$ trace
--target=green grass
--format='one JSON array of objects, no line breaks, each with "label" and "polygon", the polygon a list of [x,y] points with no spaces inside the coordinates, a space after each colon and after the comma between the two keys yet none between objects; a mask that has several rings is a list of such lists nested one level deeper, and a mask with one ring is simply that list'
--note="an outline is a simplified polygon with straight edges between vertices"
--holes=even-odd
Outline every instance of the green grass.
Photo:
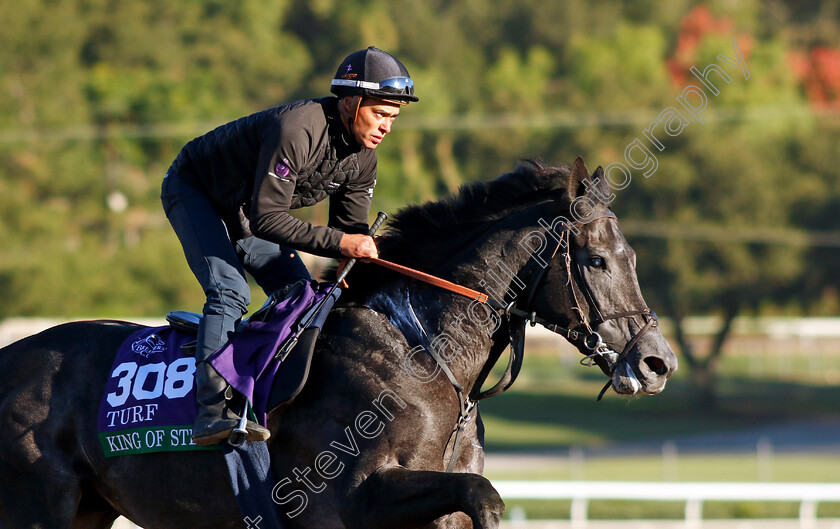
[{"label": "green grass", "polygon": [[[676,375],[661,395],[625,398],[609,392],[601,402],[594,400],[606,380],[598,370],[578,366],[575,361],[549,354],[530,351],[519,380],[507,394],[481,403],[481,414],[486,427],[486,446],[491,455],[550,449],[557,457],[529,465],[494,467],[491,458],[484,472],[490,480],[517,480],[711,481],[837,482],[840,478],[840,454],[774,454],[760,459],[755,451],[738,453],[679,454],[665,458],[656,450],[666,441],[694,435],[731,433],[795,421],[822,420],[840,421],[840,363],[832,359],[820,361],[821,369],[814,369],[814,362],[749,359],[742,356],[724,357],[717,386],[717,405],[713,408],[701,406],[688,381],[686,368]],[[591,501],[588,509],[590,519],[684,519],[685,502],[633,501]],[[703,518],[798,518],[798,502],[705,502],[703,508]],[[570,502],[566,500],[508,500],[506,516],[523,515],[530,519],[569,519]],[[652,455],[629,454],[623,457],[564,457],[572,447],[591,447],[608,444],[618,447],[624,442],[644,442],[653,447]],[[840,503],[819,503],[818,517],[840,517]]]},{"label": "green grass", "polygon": [[[588,512],[588,519],[599,520],[685,519],[685,503],[677,501],[618,501],[594,500],[589,503]],[[703,519],[752,519],[799,518],[799,504],[795,502],[722,502],[716,501],[703,503]],[[571,502],[567,500],[550,501],[534,500],[513,500],[506,502],[505,518],[522,517],[529,519],[569,519]],[[840,518],[840,503],[831,502],[819,504],[817,514],[819,518]]]},{"label": "green grass", "polygon": [[[516,469],[494,468],[491,463],[485,469],[485,474],[491,481],[512,480],[571,480],[670,481],[752,482],[767,479],[778,482],[836,482],[840,473],[840,455],[776,455],[764,463],[759,463],[758,457],[747,455],[677,456],[676,460],[667,463],[660,457],[589,458],[572,464],[567,460],[530,467],[523,466]],[[589,503],[588,513],[590,519],[682,519],[685,515],[685,501],[618,501],[594,500]],[[798,502],[732,502],[710,501],[703,504],[703,516],[708,519],[773,518],[796,518],[799,514]],[[570,515],[570,500],[507,500],[506,517],[524,516],[529,519],[568,519]],[[825,518],[840,518],[840,502],[827,502],[818,505],[818,516]]]},{"label": "green grass", "polygon": [[659,456],[605,457],[570,460],[566,458],[557,458],[548,463],[541,463],[530,466],[523,464],[514,469],[492,466],[492,459],[485,469],[485,476],[492,480],[519,480],[666,481],[745,482],[767,481],[782,482],[837,482],[840,477],[840,454],[777,454],[765,460],[761,460],[754,454],[742,454],[678,455],[672,459]]},{"label": "green grass", "polygon": [[710,408],[699,405],[696,394],[688,383],[686,373],[681,371],[671,380],[663,393],[656,396],[622,397],[610,392],[598,403],[595,399],[606,379],[597,369],[565,364],[555,357],[542,354],[532,355],[526,360],[522,375],[512,389],[502,396],[482,402],[481,413],[486,426],[486,443],[488,451],[510,451],[595,445],[628,441],[663,441],[674,438],[716,432],[734,432],[793,421],[822,420],[840,420],[840,385],[804,381],[802,373],[793,373],[789,378],[753,378],[739,368],[740,358],[732,363],[733,369],[725,364],[717,385],[717,407]]}]

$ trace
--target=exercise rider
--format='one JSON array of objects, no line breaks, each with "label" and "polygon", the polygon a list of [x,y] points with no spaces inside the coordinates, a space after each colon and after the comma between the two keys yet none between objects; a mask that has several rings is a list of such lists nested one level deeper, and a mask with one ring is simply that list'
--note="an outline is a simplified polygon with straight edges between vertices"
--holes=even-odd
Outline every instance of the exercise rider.
[{"label": "exercise rider", "polygon": [[[402,105],[418,101],[408,71],[397,58],[373,46],[350,54],[340,65],[330,88],[336,96],[294,102],[235,120],[189,142],[178,155],[162,182],[163,208],[182,245],[189,265],[207,295],[198,332],[195,375],[198,412],[191,439],[201,445],[223,442],[237,425],[239,418],[228,405],[231,394],[226,383],[205,360],[226,342],[251,301],[245,270],[251,274],[267,294],[299,279],[311,278],[296,249],[323,256],[360,258],[377,257],[376,245],[366,232],[377,167],[376,147],[390,131]],[[319,226],[293,218],[288,210],[312,205],[330,196],[328,226]],[[267,429],[248,420],[248,440],[265,440],[270,436]]]}]

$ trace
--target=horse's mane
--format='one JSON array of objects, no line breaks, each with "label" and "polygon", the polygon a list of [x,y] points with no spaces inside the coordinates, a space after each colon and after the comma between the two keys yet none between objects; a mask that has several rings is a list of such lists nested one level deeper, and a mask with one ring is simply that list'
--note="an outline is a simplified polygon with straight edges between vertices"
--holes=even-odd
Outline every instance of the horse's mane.
[{"label": "horse's mane", "polygon": [[[461,186],[457,193],[439,200],[405,207],[390,218],[387,229],[377,243],[381,258],[434,273],[437,264],[463,249],[464,242],[496,221],[536,203],[551,200],[565,200],[570,173],[570,167],[564,164],[557,166],[547,166],[528,160],[518,165],[515,170],[490,181],[469,183]],[[357,270],[352,273],[354,291],[358,282],[378,281],[386,271],[374,266],[357,266]]]},{"label": "horse's mane", "polygon": [[382,250],[388,253],[389,258],[397,260],[413,247],[426,247],[438,245],[453,238],[454,233],[471,231],[477,226],[502,219],[511,213],[538,201],[561,197],[565,191],[570,170],[569,166],[546,167],[530,160],[519,165],[514,171],[487,182],[475,182],[462,185],[457,193],[439,200],[403,208],[390,221]]}]

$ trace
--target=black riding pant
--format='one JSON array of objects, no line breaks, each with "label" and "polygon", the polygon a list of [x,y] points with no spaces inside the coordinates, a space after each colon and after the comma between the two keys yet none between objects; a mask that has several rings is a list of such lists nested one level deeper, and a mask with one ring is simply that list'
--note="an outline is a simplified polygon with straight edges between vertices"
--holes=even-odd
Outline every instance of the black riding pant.
[{"label": "black riding pant", "polygon": [[205,292],[206,301],[197,339],[196,360],[202,361],[221,347],[229,338],[250,303],[250,290],[244,271],[250,273],[267,294],[299,279],[312,279],[296,251],[253,236],[232,242],[220,215],[206,196],[170,171],[164,178],[161,197],[165,213],[180,241],[189,265]]}]

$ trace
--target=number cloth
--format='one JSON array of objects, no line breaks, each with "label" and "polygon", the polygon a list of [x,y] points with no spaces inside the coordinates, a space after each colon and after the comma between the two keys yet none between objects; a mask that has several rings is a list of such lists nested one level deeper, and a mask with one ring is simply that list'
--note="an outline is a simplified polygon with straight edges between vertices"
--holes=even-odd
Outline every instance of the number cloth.
[{"label": "number cloth", "polygon": [[152,452],[209,449],[218,449],[217,446],[204,447],[193,444],[190,438],[196,413],[194,381],[195,358],[182,355],[180,345],[195,340],[194,336],[171,327],[143,328],[130,336],[118,350],[99,409],[98,428],[100,443],[106,457]]},{"label": "number cloth", "polygon": [[[144,328],[130,336],[120,347],[115,358],[100,406],[98,418],[99,439],[106,457],[152,452],[215,449],[219,446],[198,446],[191,442],[192,427],[197,413],[194,385],[195,358],[182,355],[181,345],[195,340],[195,335],[168,327]],[[308,317],[325,297],[332,283],[311,281],[301,281],[299,286],[272,307],[264,321],[251,321],[235,334],[231,340],[212,356],[210,363],[232,386],[249,400],[259,421],[264,425],[272,384],[281,365],[273,356],[282,343],[293,334],[303,332],[303,322],[309,322],[308,328],[320,328],[341,290],[335,289],[315,318]]]}]

